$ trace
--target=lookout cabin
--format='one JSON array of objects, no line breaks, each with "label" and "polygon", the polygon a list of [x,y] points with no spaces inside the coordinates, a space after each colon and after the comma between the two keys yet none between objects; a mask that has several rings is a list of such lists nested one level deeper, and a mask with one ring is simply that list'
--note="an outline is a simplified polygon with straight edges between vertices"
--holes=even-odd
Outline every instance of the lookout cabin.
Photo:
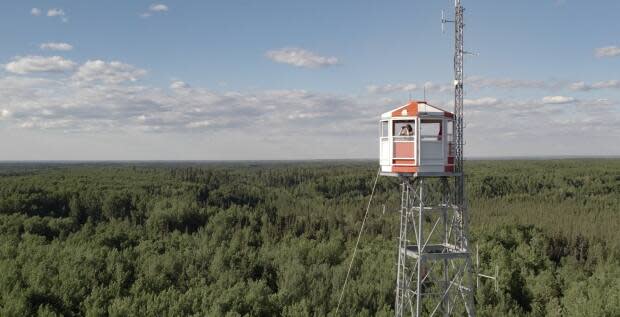
[{"label": "lookout cabin", "polygon": [[433,174],[440,175],[454,172],[454,145],[453,124],[454,114],[422,101],[411,101],[406,104],[393,110],[381,114],[380,129],[380,164],[382,174],[388,176]]}]

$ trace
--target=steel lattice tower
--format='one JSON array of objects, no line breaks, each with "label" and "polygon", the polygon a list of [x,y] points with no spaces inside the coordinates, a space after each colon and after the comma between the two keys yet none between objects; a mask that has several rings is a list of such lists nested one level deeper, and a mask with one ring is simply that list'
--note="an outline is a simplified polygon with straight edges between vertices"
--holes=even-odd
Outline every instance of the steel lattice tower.
[{"label": "steel lattice tower", "polygon": [[417,173],[413,175],[401,176],[401,201],[395,308],[396,316],[432,316],[442,314],[443,316],[458,315],[475,316],[473,280],[474,281],[468,242],[468,228],[467,205],[464,184],[463,147],[463,57],[464,53],[463,36],[464,27],[463,16],[463,8],[460,0],[455,0],[455,21],[442,20],[442,22],[453,22],[455,26],[454,83],[455,94],[454,98],[454,172],[434,174]]}]

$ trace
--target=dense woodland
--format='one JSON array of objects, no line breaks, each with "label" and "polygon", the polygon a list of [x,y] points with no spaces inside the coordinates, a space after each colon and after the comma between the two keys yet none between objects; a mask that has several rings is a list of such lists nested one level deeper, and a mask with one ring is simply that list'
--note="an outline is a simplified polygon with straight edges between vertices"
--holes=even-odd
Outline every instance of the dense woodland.
[{"label": "dense woodland", "polygon": [[[354,161],[321,162],[205,163],[96,163],[84,164],[0,163],[0,316],[333,316],[375,176],[376,162]],[[499,267],[498,291],[491,280],[483,280],[475,295],[479,316],[620,316],[620,159],[597,160],[467,161],[467,189],[471,219],[472,244],[480,247],[481,270],[488,273]],[[339,316],[393,316],[399,194],[397,179],[380,178]]]}]

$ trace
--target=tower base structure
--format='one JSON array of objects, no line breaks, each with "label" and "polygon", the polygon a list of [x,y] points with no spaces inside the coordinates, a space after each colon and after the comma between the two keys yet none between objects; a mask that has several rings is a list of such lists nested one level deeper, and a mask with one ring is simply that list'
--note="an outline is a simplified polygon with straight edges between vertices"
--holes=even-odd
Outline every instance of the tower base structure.
[{"label": "tower base structure", "polygon": [[468,244],[466,204],[457,201],[456,193],[461,175],[446,174],[434,176],[400,176],[402,190],[401,195],[400,228],[398,252],[395,308],[396,316],[475,316],[474,301],[473,272]]}]

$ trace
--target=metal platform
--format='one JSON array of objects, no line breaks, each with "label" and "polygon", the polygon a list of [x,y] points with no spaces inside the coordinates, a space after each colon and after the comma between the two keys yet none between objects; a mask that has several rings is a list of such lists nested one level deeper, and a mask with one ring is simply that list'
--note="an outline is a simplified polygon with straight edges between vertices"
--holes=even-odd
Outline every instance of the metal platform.
[{"label": "metal platform", "polygon": [[462,173],[456,172],[426,172],[406,173],[384,172],[380,172],[381,177],[382,176],[395,177],[405,177],[409,178],[424,177],[457,177],[462,175]]},{"label": "metal platform", "polygon": [[[458,248],[454,245],[450,244],[434,244],[430,245],[427,245],[423,248],[422,253],[422,259],[446,259],[461,258],[465,258],[469,256],[469,252]],[[407,256],[417,259],[419,256],[418,245],[408,245],[406,251]]]}]

